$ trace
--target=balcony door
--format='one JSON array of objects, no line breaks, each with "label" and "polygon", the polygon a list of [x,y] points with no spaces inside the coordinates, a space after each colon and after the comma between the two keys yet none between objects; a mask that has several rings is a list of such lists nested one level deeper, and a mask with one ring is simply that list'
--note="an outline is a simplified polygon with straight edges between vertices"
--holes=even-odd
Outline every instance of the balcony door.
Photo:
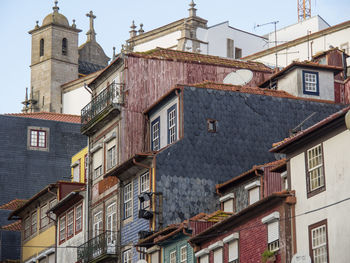
[{"label": "balcony door", "polygon": [[117,222],[116,205],[116,204],[115,202],[113,203],[107,207],[106,216],[106,224],[107,244],[107,252],[110,253],[115,253],[116,243]]}]

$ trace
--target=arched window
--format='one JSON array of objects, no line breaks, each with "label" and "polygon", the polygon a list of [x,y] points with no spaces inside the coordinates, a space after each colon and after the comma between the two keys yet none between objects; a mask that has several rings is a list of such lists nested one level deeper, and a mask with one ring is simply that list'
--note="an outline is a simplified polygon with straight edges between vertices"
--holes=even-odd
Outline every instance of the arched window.
[{"label": "arched window", "polygon": [[40,56],[44,56],[44,39],[40,39]]},{"label": "arched window", "polygon": [[64,38],[62,40],[62,55],[67,55],[67,40],[68,39]]}]

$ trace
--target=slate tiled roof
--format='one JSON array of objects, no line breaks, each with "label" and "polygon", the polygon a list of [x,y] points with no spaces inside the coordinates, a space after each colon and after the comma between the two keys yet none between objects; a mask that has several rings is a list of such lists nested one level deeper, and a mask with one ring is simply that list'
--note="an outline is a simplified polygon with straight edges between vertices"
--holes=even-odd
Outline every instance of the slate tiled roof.
[{"label": "slate tiled roof", "polygon": [[[228,84],[216,83],[208,81],[207,81],[200,83],[196,84],[192,84],[189,86],[200,88],[211,89],[227,91],[232,91],[242,93],[246,93],[265,96],[276,97],[292,99],[301,100],[312,101],[326,103],[334,104],[334,102],[329,100],[324,100],[309,98],[303,98],[295,96],[285,91],[281,90],[275,90],[263,88],[256,87],[252,87],[240,86]],[[181,86],[183,85],[178,85]]]},{"label": "slate tiled roof", "polygon": [[80,116],[78,115],[63,114],[59,113],[45,112],[37,112],[33,113],[14,113],[6,114],[4,115],[12,116],[28,118],[39,119],[56,121],[74,123],[80,123],[81,121]]},{"label": "slate tiled roof", "polygon": [[300,139],[318,129],[341,117],[342,117],[350,110],[350,106],[348,106],[343,109],[327,117],[319,122],[308,128],[302,131],[291,137],[289,137],[280,142],[273,144],[273,148],[269,151],[274,152],[279,152],[279,150]]},{"label": "slate tiled roof", "polygon": [[344,69],[342,67],[338,67],[336,66],[319,64],[314,62],[304,61],[306,62],[299,62],[295,61],[284,68],[280,71],[276,73],[266,80],[258,85],[258,86],[262,87],[268,84],[270,81],[275,79],[281,76],[291,70],[298,67],[309,68],[314,69],[327,70],[335,72],[340,72]]},{"label": "slate tiled roof", "polygon": [[104,66],[95,64],[89,62],[83,61],[79,61],[79,65],[78,72],[81,74],[87,75],[93,73],[102,69],[105,68]]},{"label": "slate tiled roof", "polygon": [[21,231],[21,220],[18,220],[12,223],[7,225],[1,226],[1,229],[11,231]]},{"label": "slate tiled roof", "polygon": [[23,206],[28,200],[20,199],[15,199],[7,203],[0,206],[0,209],[7,210],[14,210],[18,209],[18,208]]},{"label": "slate tiled roof", "polygon": [[127,54],[130,56],[146,58],[152,59],[156,59],[176,61],[205,64],[225,66],[229,67],[238,68],[248,69],[256,71],[271,72],[273,71],[270,68],[261,63],[257,62],[237,60],[219,57],[217,56],[207,55],[196,53],[167,49],[161,48],[157,48],[146,52],[137,52]]}]

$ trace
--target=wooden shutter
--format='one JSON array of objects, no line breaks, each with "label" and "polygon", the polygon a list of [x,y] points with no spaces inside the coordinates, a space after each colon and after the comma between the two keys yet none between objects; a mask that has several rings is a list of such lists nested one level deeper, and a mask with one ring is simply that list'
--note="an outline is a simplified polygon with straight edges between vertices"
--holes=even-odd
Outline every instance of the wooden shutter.
[{"label": "wooden shutter", "polygon": [[201,256],[200,259],[200,263],[209,263],[209,256],[207,255],[203,255],[205,256]]},{"label": "wooden shutter", "polygon": [[102,149],[101,149],[97,151],[93,154],[93,169],[95,169],[102,165]]},{"label": "wooden shutter", "polygon": [[260,187],[256,187],[250,190],[249,191],[249,204],[252,204],[260,200]]}]

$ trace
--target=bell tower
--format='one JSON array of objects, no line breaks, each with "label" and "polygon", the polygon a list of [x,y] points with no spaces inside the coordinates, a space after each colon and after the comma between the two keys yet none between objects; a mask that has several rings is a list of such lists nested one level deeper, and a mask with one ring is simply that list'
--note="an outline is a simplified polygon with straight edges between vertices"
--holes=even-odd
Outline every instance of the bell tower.
[{"label": "bell tower", "polygon": [[35,28],[28,33],[32,35],[31,64],[31,102],[28,108],[30,112],[36,112],[40,111],[51,112],[56,112],[60,113],[62,108],[61,101],[61,85],[78,78],[78,61],[79,57],[78,48],[78,34],[82,31],[76,28],[75,19],[70,26],[66,17],[59,12],[56,0],[52,12],[44,18],[41,27],[37,21]]}]

